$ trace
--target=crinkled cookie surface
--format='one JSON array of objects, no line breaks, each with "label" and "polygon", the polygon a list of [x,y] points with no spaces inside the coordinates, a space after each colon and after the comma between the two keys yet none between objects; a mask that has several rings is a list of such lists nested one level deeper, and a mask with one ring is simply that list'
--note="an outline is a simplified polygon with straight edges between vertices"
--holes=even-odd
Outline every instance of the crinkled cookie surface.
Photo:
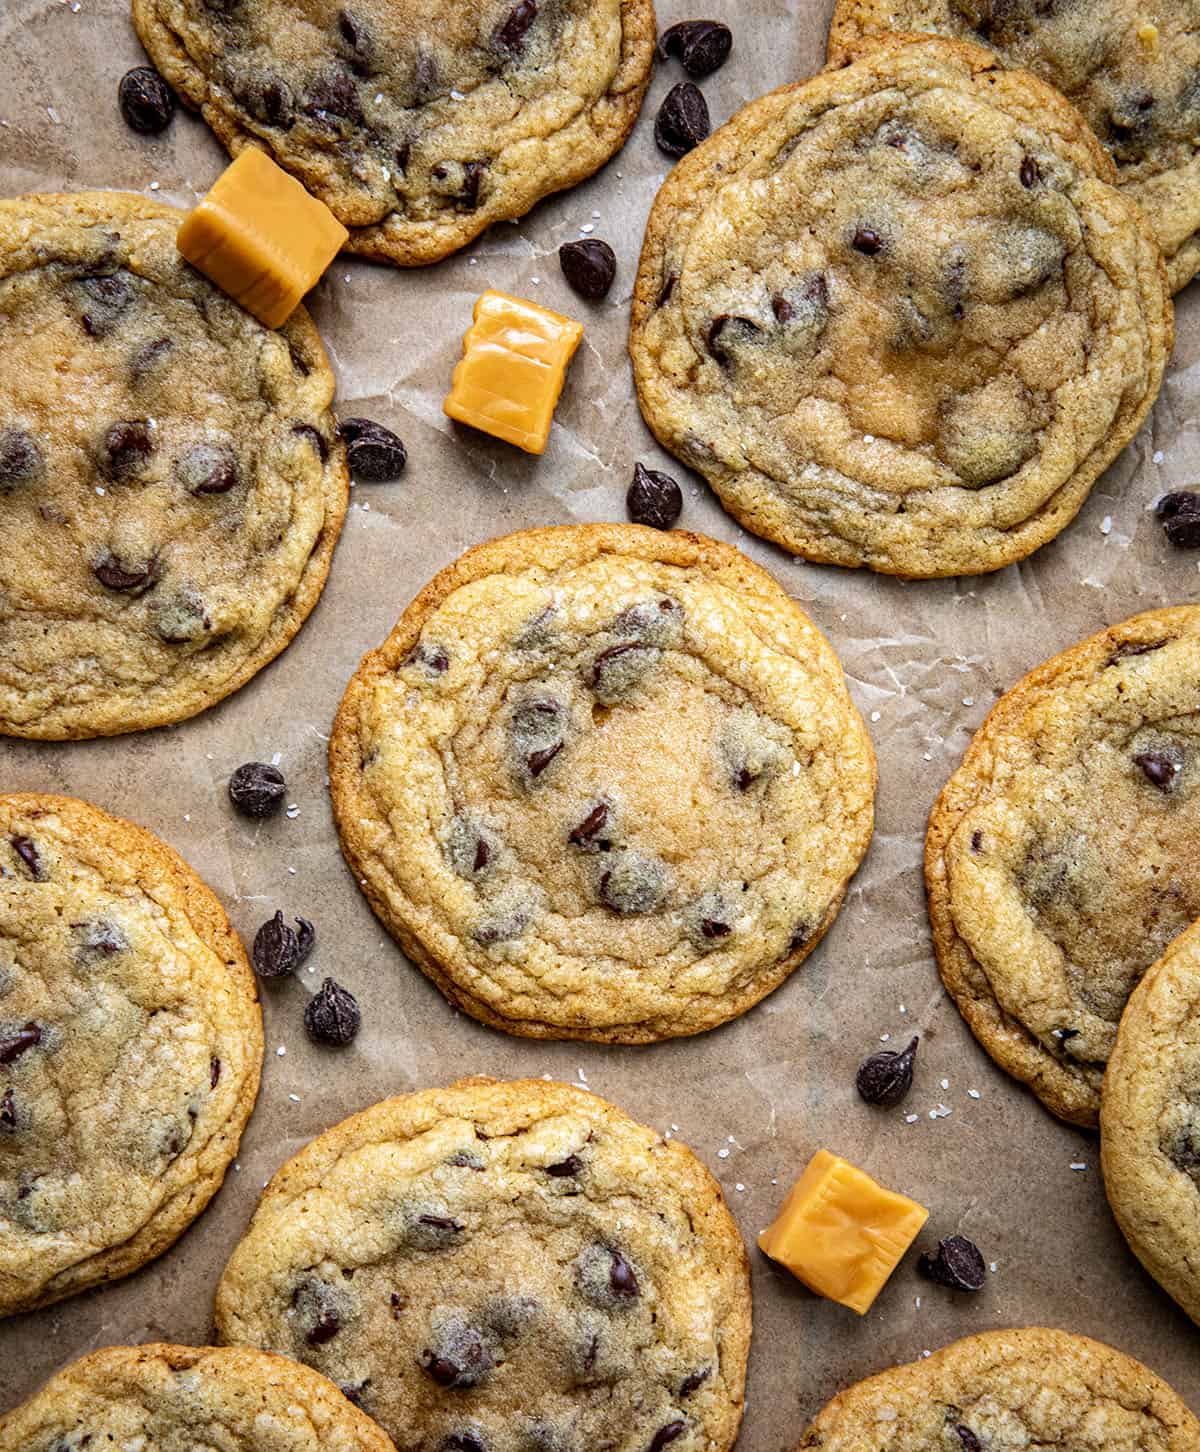
[{"label": "crinkled cookie surface", "polygon": [[210,1201],[231,1162],[256,1095],[262,1055],[262,1027],[254,980],[244,952],[215,896],[170,848],[147,832],[76,799],[46,795],[0,795],[0,1315],[43,1305],[136,1269],[171,1244]]},{"label": "crinkled cookie surface", "polygon": [[1193,1452],[1200,1443],[1200,1425],[1172,1389],[1136,1360],[1097,1341],[1060,1331],[1031,1327],[967,1337],[918,1362],[885,1371],[849,1388],[824,1407],[799,1445],[803,1452],[1027,1452],[1033,1448],[1054,1448],[1056,1452]]},{"label": "crinkled cookie surface", "polygon": [[461,247],[498,220],[520,217],[542,197],[585,179],[619,149],[636,120],[652,64],[656,25],[651,0],[276,0],[133,0],[134,25],[156,65],[234,153],[250,143],[262,146],[329,206],[353,232],[347,249],[404,266],[432,262]]},{"label": "crinkled cookie surface", "polygon": [[689,1150],[644,1128],[590,1093],[541,1080],[505,1083],[475,1079],[378,1104],[318,1137],[275,1175],[217,1290],[216,1319],[223,1341],[281,1350],[324,1372],[382,1425],[401,1449],[444,1447],[459,1452],[607,1447],[613,1452],[728,1452],[740,1423],[750,1324],[750,1294],[745,1252],[716,1184]]},{"label": "crinkled cookie surface", "polygon": [[138,1347],[111,1347],[92,1353],[62,1370],[26,1402],[0,1418],[0,1452],[79,1452],[94,1447],[151,1448],[156,1452],[195,1452],[199,1448],[220,1448],[222,1452],[393,1452],[385,1434],[320,1375],[290,1360],[247,1349],[197,1348],[149,1343]]},{"label": "crinkled cookie surface", "polygon": [[0,201],[0,733],[53,740],[114,734],[181,720],[224,698],[280,652],[299,628],[320,594],[344,515],[348,478],[332,415],[333,377],[316,331],[301,308],[280,331],[267,330],[183,261],[174,242],[182,212],[123,193],[84,193]]},{"label": "crinkled cookie surface", "polygon": [[1079,109],[1114,161],[1120,186],[1142,207],[1164,253],[1172,291],[1182,289],[1200,265],[1200,9],[1193,0],[1171,0],[1148,7],[1135,0],[838,0],[830,31],[830,60],[841,62],[881,31],[928,32],[986,45],[1007,65],[1026,68],[1057,88]]},{"label": "crinkled cookie surface", "polygon": [[417,597],[385,644],[365,658],[342,703],[331,742],[331,782],[342,847],[374,908],[410,956],[459,1007],[494,1026],[534,1036],[637,1042],[700,1031],[743,1012],[781,982],[828,928],[870,839],[875,772],[869,740],[828,642],[770,578],[734,549],[701,537],[629,526],[581,526],[524,532],[472,549]]},{"label": "crinkled cookie surface", "polygon": [[1100,473],[1133,435],[1157,395],[1172,337],[1172,313],[1159,255],[1139,212],[1111,185],[1112,167],[1076,112],[1049,88],[1024,72],[1005,72],[980,48],[944,40],[883,41],[859,61],[753,101],[675,167],[651,210],[635,292],[630,343],[641,410],[662,444],[703,475],[744,526],[810,559],[919,578],[991,571],[1027,555],[1068,525]]},{"label": "crinkled cookie surface", "polygon": [[973,1031],[999,1065],[1029,1085],[1053,1112],[1083,1125],[1096,1124],[1103,1076],[1129,996],[1144,973],[1200,910],[1200,607],[1184,606],[1146,612],[1074,646],[1035,670],[1002,698],[979,730],[931,813],[926,849],[926,878],[934,940],[943,979]]}]

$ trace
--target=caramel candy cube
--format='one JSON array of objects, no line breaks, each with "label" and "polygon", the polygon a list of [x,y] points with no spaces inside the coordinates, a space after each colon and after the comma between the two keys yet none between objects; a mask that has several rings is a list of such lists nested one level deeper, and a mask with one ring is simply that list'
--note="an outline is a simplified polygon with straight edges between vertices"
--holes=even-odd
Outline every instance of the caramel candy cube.
[{"label": "caramel candy cube", "polygon": [[329,209],[259,149],[249,146],[229,165],[206,196],[186,218],[178,231],[177,245],[184,258],[268,327],[279,327],[319,279],[347,239],[349,234]]},{"label": "caramel candy cube", "polygon": [[929,1211],[901,1194],[887,1190],[851,1164],[823,1149],[817,1152],[787,1196],[774,1223],[758,1237],[761,1251],[785,1266],[809,1288],[863,1315],[869,1308],[927,1220]]},{"label": "caramel candy cube", "polygon": [[562,390],[566,369],[581,339],[584,327],[575,321],[529,301],[490,290],[479,297],[474,308],[474,323],[463,338],[463,356],[454,371],[452,389],[443,406],[446,415],[534,454],[542,454],[548,440],[553,414]]}]

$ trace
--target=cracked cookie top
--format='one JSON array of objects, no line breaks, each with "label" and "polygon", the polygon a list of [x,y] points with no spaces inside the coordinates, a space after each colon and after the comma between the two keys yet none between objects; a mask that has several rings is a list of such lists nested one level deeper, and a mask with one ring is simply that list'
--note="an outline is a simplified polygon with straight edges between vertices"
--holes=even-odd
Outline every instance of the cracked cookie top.
[{"label": "cracked cookie top", "polygon": [[701,537],[628,526],[582,526],[524,532],[472,549],[417,597],[385,644],[365,658],[341,705],[329,750],[334,805],[344,852],[373,906],[408,954],[456,1004],[494,1027],[536,1036],[639,1042],[703,1030],[743,1012],[781,982],[829,927],[870,837],[875,773],[870,743],[829,644],[770,578],[734,549]]},{"label": "cracked cookie top", "polygon": [[430,263],[463,246],[496,221],[520,217],[545,195],[584,180],[620,148],[637,118],[652,62],[656,28],[651,0],[235,0],[133,0],[134,25],[157,67],[235,154],[247,144],[260,145],[326,203],[352,232],[348,250],[402,265]]},{"label": "cracked cookie top", "polygon": [[174,241],[182,212],[123,194],[81,194],[0,202],[0,733],[51,740],[115,734],[184,719],[228,695],[285,647],[319,597],[344,513],[348,480],[332,414],[333,377],[316,331],[301,309],[278,332],[266,329],[181,259]]},{"label": "cracked cookie top", "polygon": [[1200,1442],[1200,1425],[1171,1388],[1135,1359],[1103,1344],[1078,1335],[1035,1327],[984,1333],[961,1340],[914,1363],[892,1368],[850,1387],[826,1405],[800,1443],[798,1452],[857,1452],[869,1446],[873,1452],[1023,1452],[1030,1448],[1056,1448],[1060,1452],[1092,1452],[1100,1447],[1122,1452],[1191,1452]]},{"label": "cracked cookie top", "polygon": [[1182,289],[1200,266],[1200,14],[1194,0],[1178,0],[1148,7],[1135,0],[837,0],[829,38],[830,61],[840,64],[887,31],[933,33],[988,46],[1006,66],[1024,67],[1058,89],[1079,109],[1115,163],[1119,186],[1142,207],[1164,253],[1172,291]]},{"label": "cracked cookie top", "polygon": [[1200,1324],[1200,1258],[1196,1241],[1200,1218],[1200,924],[1183,933],[1146,974],[1125,1008],[1104,1082],[1101,1109],[1101,1149],[1106,1192],[1119,1225],[1143,1265],[1195,1320]]},{"label": "cracked cookie top", "polygon": [[1102,1080],[1127,1000],[1144,972],[1200,911],[1200,607],[1183,606],[1144,613],[1086,640],[1041,665],[1001,699],[979,730],[932,811],[926,845],[926,877],[935,945],[943,979],[976,1036],[1004,1069],[1027,1083],[1054,1113],[1083,1125],[1096,1124]]},{"label": "cracked cookie top", "polygon": [[989,571],[1026,556],[1069,523],[1100,473],[1133,435],[1157,394],[1172,335],[1172,314],[1158,253],[1139,211],[1111,185],[1112,167],[1078,114],[1051,89],[1023,72],[1003,72],[986,50],[944,40],[883,41],[858,62],[755,100],[678,164],[658,195],[649,220],[635,291],[630,344],[641,409],[662,443],[707,479],[728,509],[749,529],[814,560],[921,578]]},{"label": "cracked cookie top", "polygon": [[79,1452],[105,1446],[154,1448],[156,1452],[194,1452],[198,1447],[221,1448],[223,1452],[393,1452],[386,1436],[367,1416],[353,1407],[324,1377],[291,1360],[248,1349],[218,1349],[149,1344],[135,1347],[112,1347],[91,1353],[63,1369],[26,1402],[0,1417],[0,1452]]},{"label": "cracked cookie top", "polygon": [[432,1448],[458,1452],[581,1452],[601,1446],[616,1452],[728,1452],[740,1423],[750,1326],[750,1294],[745,1251],[713,1178],[685,1146],[665,1141],[589,1092],[550,1082],[470,1079],[377,1104],[319,1136],[274,1176],[217,1289],[216,1318],[221,1340],[280,1350],[324,1372],[389,1432],[401,1452]]},{"label": "cracked cookie top", "polygon": [[171,1244],[203,1209],[222,1181],[256,1097],[262,1054],[261,1021],[254,980],[243,950],[215,896],[171,849],[150,833],[73,798],[18,793],[0,797],[0,1315],[30,1309],[133,1271]]}]

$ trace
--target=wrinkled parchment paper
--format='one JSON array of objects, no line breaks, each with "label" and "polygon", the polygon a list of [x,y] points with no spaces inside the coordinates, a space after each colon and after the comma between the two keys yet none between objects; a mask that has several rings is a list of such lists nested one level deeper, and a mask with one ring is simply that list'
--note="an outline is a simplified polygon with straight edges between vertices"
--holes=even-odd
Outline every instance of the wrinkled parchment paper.
[{"label": "wrinkled parchment paper", "polygon": [[[453,1012],[383,933],[341,862],[324,784],[326,735],[346,680],[429,576],[472,543],[525,526],[624,519],[623,495],[636,459],[686,475],[654,446],[637,410],[625,353],[628,301],[647,210],[668,166],[651,139],[656,106],[681,69],[661,66],[633,138],[601,174],[434,268],[406,272],[339,260],[310,300],[339,377],[339,408],[381,420],[406,440],[410,463],[401,483],[357,488],[322,603],[284,655],[226,703],[178,727],[108,741],[36,745],[0,739],[0,788],[74,793],[146,825],[176,847],[219,893],[245,941],[276,907],[314,920],[319,943],[299,982],[265,987],[267,1054],[262,1092],[237,1165],[211,1207],[171,1251],[130,1279],[0,1325],[0,1408],[17,1402],[67,1360],[103,1344],[208,1338],[214,1284],[268,1177],[310,1137],[374,1100],[473,1073],[551,1076],[585,1084],[641,1120],[688,1142],[718,1177],[749,1244],[815,1147],[827,1145],[933,1209],[922,1245],[957,1231],[977,1241],[994,1270],[982,1295],[960,1297],[920,1279],[911,1254],[865,1319],[814,1296],[752,1248],[756,1316],[743,1452],[789,1452],[805,1420],[844,1384],[975,1330],[1039,1322],[1097,1336],[1146,1361],[1200,1410],[1200,1333],[1138,1267],[1106,1210],[1095,1138],[1058,1122],[990,1064],[941,990],[932,955],[919,870],[928,807],[994,699],[1045,656],[1139,610],[1197,598],[1199,556],[1169,550],[1149,508],[1163,491],[1200,482],[1200,283],[1179,298],[1177,346],[1162,395],[1147,426],[1101,481],[1069,531],[1023,563],[982,579],[913,583],[800,563],[736,527],[697,478],[687,480],[683,525],[735,543],[771,571],[832,638],[876,744],[880,768],[876,838],[835,927],[782,989],[737,1022],[699,1038],[639,1049],[517,1041]],[[183,113],[161,139],[139,138],[123,125],[115,101],[119,76],[143,59],[123,0],[0,0],[0,187],[4,194],[106,187],[147,192],[189,207],[217,176],[226,158],[200,121]],[[440,406],[476,294],[490,285],[529,296],[587,322],[547,453],[539,461],[447,423]],[[727,19],[736,37],[731,61],[703,85],[716,124],[769,87],[810,74],[821,62],[829,0],[660,0],[660,25],[701,14]],[[923,1035],[916,1088],[900,1110],[869,1110],[853,1092],[855,1066],[889,1034],[892,1048],[914,1031]],[[237,763],[278,755],[297,813],[254,826],[231,813],[224,784]],[[303,1035],[301,1008],[326,973],[359,995],[365,1027],[350,1051],[315,1050]],[[606,304],[588,305],[571,295],[558,269],[557,246],[584,234],[607,238],[619,257],[618,281]]]}]

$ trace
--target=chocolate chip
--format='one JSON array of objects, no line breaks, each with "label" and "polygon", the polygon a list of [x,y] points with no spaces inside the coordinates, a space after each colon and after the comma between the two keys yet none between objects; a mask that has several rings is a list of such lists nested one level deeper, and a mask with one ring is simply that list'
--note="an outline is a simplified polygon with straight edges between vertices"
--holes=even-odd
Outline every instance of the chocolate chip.
[{"label": "chocolate chip", "polygon": [[771,302],[773,314],[778,322],[783,323],[791,321],[794,315],[794,308],[791,302],[782,294],[777,293],[772,296]]},{"label": "chocolate chip", "polygon": [[463,1431],[451,1434],[445,1438],[441,1446],[441,1452],[487,1452],[486,1444],[480,1437],[470,1432]]},{"label": "chocolate chip", "polygon": [[354,71],[361,77],[370,74],[373,49],[370,33],[365,25],[343,8],[338,14],[338,29],[342,49]]},{"label": "chocolate chip", "polygon": [[961,1235],[953,1235],[939,1242],[937,1253],[923,1252],[919,1259],[917,1268],[928,1278],[943,1286],[966,1292],[977,1292],[982,1289],[986,1278],[986,1270],[983,1256],[973,1242]]},{"label": "chocolate chip", "polygon": [[365,1409],[368,1390],[370,1386],[370,1377],[356,1384],[339,1383],[339,1389],[348,1400],[361,1409]]},{"label": "chocolate chip", "polygon": [[20,1029],[8,1034],[0,1034],[0,1065],[10,1065],[26,1052],[40,1044],[43,1036],[41,1026],[34,1022],[28,1022]]},{"label": "chocolate chip", "polygon": [[1037,163],[1031,155],[1025,155],[1021,162],[1019,172],[1020,181],[1023,187],[1030,189],[1040,180],[1040,170]]},{"label": "chocolate chip", "polygon": [[268,817],[281,807],[286,795],[286,783],[283,775],[275,765],[250,761],[240,766],[232,773],[228,785],[229,796],[234,807],[245,816],[257,819]]},{"label": "chocolate chip", "polygon": [[850,243],[854,249],[867,256],[875,256],[883,249],[883,240],[879,233],[869,226],[859,225],[855,230]]},{"label": "chocolate chip", "polygon": [[143,134],[159,134],[170,124],[175,112],[175,96],[165,80],[152,67],[140,66],[130,70],[121,79],[118,90],[119,106],[125,122],[134,130]]},{"label": "chocolate chip", "polygon": [[1175,491],[1162,497],[1155,506],[1155,512],[1163,522],[1163,528],[1169,543],[1178,548],[1200,548],[1200,491]]},{"label": "chocolate chip", "polygon": [[32,482],[44,476],[44,460],[38,444],[28,432],[17,428],[0,429],[0,492],[4,492],[18,485]]},{"label": "chocolate chip", "polygon": [[523,936],[532,921],[534,904],[527,894],[517,887],[500,896],[492,903],[488,912],[479,922],[472,933],[475,941],[486,947],[511,942]]},{"label": "chocolate chip", "polygon": [[261,977],[269,979],[285,976],[291,973],[301,962],[300,944],[296,932],[285,923],[282,912],[278,910],[273,918],[263,923],[256,932],[252,952],[252,959],[255,970]]},{"label": "chocolate chip", "polygon": [[309,1002],[304,1011],[304,1023],[309,1036],[318,1043],[333,1046],[346,1046],[357,1036],[361,1023],[361,1013],[356,997],[327,976],[318,992]]},{"label": "chocolate chip", "polygon": [[308,423],[298,422],[292,425],[292,432],[306,439],[314,449],[323,463],[328,460],[329,446],[325,439],[317,429]]},{"label": "chocolate chip", "polygon": [[963,1424],[959,1423],[953,1427],[962,1444],[963,1452],[982,1452],[982,1445],[974,1432]]},{"label": "chocolate chip", "polygon": [[611,1249],[611,1264],[609,1274],[609,1281],[613,1294],[625,1298],[636,1298],[640,1293],[639,1283],[633,1268],[620,1252]]},{"label": "chocolate chip", "polygon": [[350,418],[339,421],[339,430],[347,445],[347,460],[351,473],[359,480],[370,483],[390,482],[398,478],[406,466],[407,456],[405,446],[395,433],[375,422],[364,418]]},{"label": "chocolate chip", "polygon": [[130,361],[130,371],[134,382],[138,383],[162,361],[175,345],[169,337],[160,337],[144,344],[136,351]]},{"label": "chocolate chip", "polygon": [[496,28],[493,34],[493,43],[497,49],[514,56],[522,53],[529,30],[538,16],[538,6],[535,0],[521,0],[512,6],[507,17]]},{"label": "chocolate chip", "polygon": [[302,965],[310,956],[315,943],[315,931],[313,923],[299,916],[296,920],[296,931],[298,956],[297,961],[297,966]]},{"label": "chocolate chip", "polygon": [[855,1082],[860,1097],[869,1104],[892,1107],[901,1102],[911,1088],[919,1039],[915,1035],[906,1048],[899,1052],[883,1051],[869,1055],[858,1068]]},{"label": "chocolate chip", "polygon": [[572,1177],[578,1174],[582,1168],[582,1162],[576,1154],[570,1154],[564,1160],[545,1166],[545,1172],[550,1176],[556,1178]]},{"label": "chocolate chip", "polygon": [[687,73],[695,79],[700,79],[716,71],[726,62],[732,47],[732,35],[728,26],[714,20],[697,20],[678,23],[664,32],[658,43],[658,57],[663,60],[675,55],[680,58]]},{"label": "chocolate chip", "polygon": [[1133,757],[1134,761],[1141,769],[1147,780],[1163,793],[1170,791],[1183,763],[1173,755],[1159,751],[1141,752]]},{"label": "chocolate chip", "polygon": [[154,444],[150,422],[146,419],[120,420],[109,427],[104,439],[100,459],[100,469],[109,480],[120,481],[136,476],[142,473],[154,451]]},{"label": "chocolate chip", "polygon": [[723,939],[731,934],[732,928],[730,924],[714,919],[706,918],[701,920],[700,926],[702,934],[706,939],[713,940]]},{"label": "chocolate chip", "polygon": [[593,1244],[580,1253],[574,1264],[576,1283],[581,1294],[592,1303],[610,1311],[625,1310],[640,1296],[640,1287],[636,1273],[627,1259],[617,1249],[601,1244]]},{"label": "chocolate chip", "polygon": [[672,272],[665,277],[657,301],[657,306],[661,308],[671,299],[679,278],[678,273]]},{"label": "chocolate chip", "polygon": [[712,1367],[705,1366],[689,1374],[681,1383],[678,1394],[680,1398],[684,1398],[695,1391],[711,1377]]},{"label": "chocolate chip", "polygon": [[81,314],[81,323],[88,335],[95,338],[103,338],[113,330],[126,310],[135,299],[129,273],[119,271],[114,273],[84,278],[77,283],[84,296],[84,309]]},{"label": "chocolate chip", "polygon": [[422,642],[410,654],[402,664],[407,665],[420,665],[432,676],[442,675],[449,667],[450,662],[446,651],[439,646],[427,644]]},{"label": "chocolate chip", "polygon": [[93,564],[92,571],[97,580],[106,588],[114,592],[141,593],[153,583],[156,575],[156,562],[152,559],[143,564],[126,567],[110,554]]},{"label": "chocolate chip", "polygon": [[48,875],[43,866],[38,850],[31,840],[23,836],[14,836],[10,838],[12,849],[25,865],[35,881],[45,881]]},{"label": "chocolate chip", "polygon": [[678,1438],[686,1430],[686,1423],[680,1419],[662,1426],[654,1435],[646,1452],[661,1452],[661,1449]]},{"label": "chocolate chip", "polygon": [[433,1347],[426,1347],[419,1358],[423,1368],[433,1381],[445,1388],[461,1389],[477,1386],[494,1366],[494,1359],[481,1334],[478,1330],[455,1318],[444,1323],[435,1334]]},{"label": "chocolate chip", "polygon": [[628,489],[626,501],[629,517],[634,523],[662,530],[671,530],[679,520],[683,505],[682,491],[676,480],[663,472],[649,469],[639,462],[635,466],[633,481]]},{"label": "chocolate chip", "polygon": [[189,493],[198,496],[228,493],[239,481],[238,461],[232,449],[226,446],[201,443],[190,448],[175,461],[175,474]]},{"label": "chocolate chip", "polygon": [[217,1057],[213,1056],[210,1060],[210,1088],[214,1090],[217,1086],[220,1078],[222,1067],[221,1060]]},{"label": "chocolate chip", "polygon": [[706,345],[712,357],[724,367],[730,366],[733,361],[726,349],[732,344],[749,339],[761,333],[761,327],[751,319],[736,315],[722,314],[717,316],[709,326],[706,337]]},{"label": "chocolate chip", "polygon": [[464,1227],[451,1217],[431,1214],[421,1214],[416,1217],[419,1224],[433,1229],[440,1232],[447,1232],[458,1235]]},{"label": "chocolate chip", "polygon": [[623,694],[643,676],[655,657],[651,648],[638,642],[626,641],[609,647],[599,653],[592,662],[586,677],[588,684],[601,699],[611,701]]},{"label": "chocolate chip", "polygon": [[559,260],[564,277],[573,290],[582,297],[594,301],[602,299],[607,295],[615,279],[616,267],[616,256],[611,246],[603,240],[588,238],[563,244],[559,249]]},{"label": "chocolate chip", "polygon": [[605,851],[609,844],[598,836],[608,821],[610,809],[607,803],[599,802],[588,814],[568,835],[568,841],[573,845],[583,848],[595,848]]},{"label": "chocolate chip", "polygon": [[345,123],[355,126],[361,125],[364,117],[356,83],[352,75],[344,70],[333,68],[314,80],[302,108],[305,114],[319,125],[330,130],[342,130]]},{"label": "chocolate chip", "polygon": [[306,1332],[305,1339],[307,1344],[313,1347],[325,1344],[334,1338],[342,1328],[340,1319],[336,1312],[330,1309],[320,1312],[314,1325]]},{"label": "chocolate chip", "polygon": [[1109,657],[1106,665],[1110,666],[1125,658],[1139,656],[1153,652],[1168,644],[1173,637],[1168,636],[1144,642],[1126,642],[1118,645]]},{"label": "chocolate chip", "polygon": [[75,956],[81,964],[88,965],[128,950],[130,943],[127,936],[116,923],[106,919],[96,919],[70,923],[70,927],[76,940]]},{"label": "chocolate chip", "polygon": [[516,706],[509,722],[515,753],[525,772],[532,779],[538,779],[564,748],[565,709],[555,698],[538,696],[527,699]]},{"label": "chocolate chip", "polygon": [[0,1099],[0,1129],[8,1131],[17,1128],[17,1114],[14,1090],[10,1087],[6,1089],[4,1094]]},{"label": "chocolate chip", "polygon": [[259,78],[250,84],[242,99],[253,117],[261,123],[285,129],[290,128],[295,120],[295,104],[293,92],[286,82],[277,77]]},{"label": "chocolate chip", "polygon": [[564,744],[560,741],[549,747],[533,751],[527,758],[527,766],[529,773],[532,777],[538,777],[561,751]]},{"label": "chocolate chip", "polygon": [[613,866],[604,872],[599,881],[598,894],[603,904],[623,916],[648,913],[658,906],[666,892],[667,874],[665,867],[658,861],[632,852],[623,852],[617,856]]},{"label": "chocolate chip", "polygon": [[692,150],[710,134],[710,119],[707,104],[702,93],[691,81],[676,84],[664,99],[656,118],[654,130],[655,140],[660,150],[672,157],[680,157]]}]

